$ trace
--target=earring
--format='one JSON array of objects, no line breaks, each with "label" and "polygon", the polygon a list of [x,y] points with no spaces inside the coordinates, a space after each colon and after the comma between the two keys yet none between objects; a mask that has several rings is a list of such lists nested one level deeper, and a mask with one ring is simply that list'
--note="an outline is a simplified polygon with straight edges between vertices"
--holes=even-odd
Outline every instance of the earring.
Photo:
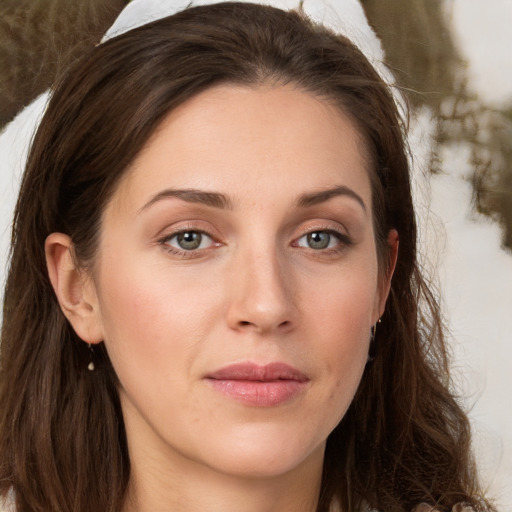
[{"label": "earring", "polygon": [[376,324],[371,327],[371,331],[370,344],[369,351],[367,359],[367,363],[368,363],[372,362],[375,358],[377,354],[377,349],[376,338],[375,340],[376,334],[377,324],[381,324],[381,319],[379,318]]},{"label": "earring", "polygon": [[90,361],[87,367],[89,371],[94,371],[95,367],[93,360],[93,358],[94,352],[91,344],[89,342],[88,346],[90,354]]}]

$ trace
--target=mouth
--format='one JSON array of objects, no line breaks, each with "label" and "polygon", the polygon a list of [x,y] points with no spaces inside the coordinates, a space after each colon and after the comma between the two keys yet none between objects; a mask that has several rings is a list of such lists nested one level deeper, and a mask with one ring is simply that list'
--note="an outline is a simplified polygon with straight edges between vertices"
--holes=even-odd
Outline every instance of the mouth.
[{"label": "mouth", "polygon": [[227,366],[207,375],[205,378],[214,390],[229,398],[247,405],[259,407],[274,407],[288,402],[302,393],[310,379],[298,370],[284,363],[276,362],[265,365],[260,365],[253,363],[240,363]]}]

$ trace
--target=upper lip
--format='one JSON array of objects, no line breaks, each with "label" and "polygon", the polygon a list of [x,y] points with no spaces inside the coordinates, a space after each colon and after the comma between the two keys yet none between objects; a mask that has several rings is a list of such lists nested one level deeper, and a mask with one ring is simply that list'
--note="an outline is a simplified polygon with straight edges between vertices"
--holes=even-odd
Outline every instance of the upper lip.
[{"label": "upper lip", "polygon": [[283,380],[291,380],[299,382],[305,382],[309,380],[307,376],[300,371],[285,363],[279,362],[273,362],[268,364],[262,365],[250,362],[245,363],[236,363],[227,366],[208,374],[206,378],[218,380],[236,380],[268,382]]}]

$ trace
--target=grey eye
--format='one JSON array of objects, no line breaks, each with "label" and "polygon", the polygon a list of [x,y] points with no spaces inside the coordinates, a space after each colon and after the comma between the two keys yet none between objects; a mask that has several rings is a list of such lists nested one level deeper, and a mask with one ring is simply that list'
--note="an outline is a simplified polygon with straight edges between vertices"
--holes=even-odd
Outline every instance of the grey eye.
[{"label": "grey eye", "polygon": [[323,249],[328,248],[331,241],[332,234],[324,231],[317,231],[319,232],[314,232],[306,234],[307,244],[311,249]]},{"label": "grey eye", "polygon": [[199,231],[183,231],[169,238],[166,243],[172,247],[186,251],[193,251],[197,249],[203,249],[212,245],[213,241],[211,237]]},{"label": "grey eye", "polygon": [[185,250],[193,250],[199,248],[201,244],[202,238],[202,234],[198,232],[183,232],[185,233],[180,233],[176,236],[178,245]]},{"label": "grey eye", "polygon": [[310,231],[309,233],[305,233],[294,241],[292,245],[295,247],[303,247],[306,249],[311,249],[315,251],[323,251],[327,249],[342,249],[351,245],[352,245],[352,241],[348,235],[339,232],[338,230],[326,228],[327,229],[319,229],[315,231]]}]

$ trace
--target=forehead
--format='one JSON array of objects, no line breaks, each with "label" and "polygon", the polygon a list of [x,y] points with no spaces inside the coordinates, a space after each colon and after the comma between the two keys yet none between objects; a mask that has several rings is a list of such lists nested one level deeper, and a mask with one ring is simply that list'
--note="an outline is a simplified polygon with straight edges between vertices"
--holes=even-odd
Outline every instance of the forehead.
[{"label": "forehead", "polygon": [[365,143],[354,123],[336,105],[290,85],[250,87],[231,85],[222,85],[207,90],[193,97],[167,115],[125,174],[115,195],[118,200],[142,201],[160,189],[170,187],[219,190],[235,197],[256,193],[272,195],[275,191],[298,195],[305,192],[340,185],[357,188],[362,195],[370,195],[369,165]]}]

